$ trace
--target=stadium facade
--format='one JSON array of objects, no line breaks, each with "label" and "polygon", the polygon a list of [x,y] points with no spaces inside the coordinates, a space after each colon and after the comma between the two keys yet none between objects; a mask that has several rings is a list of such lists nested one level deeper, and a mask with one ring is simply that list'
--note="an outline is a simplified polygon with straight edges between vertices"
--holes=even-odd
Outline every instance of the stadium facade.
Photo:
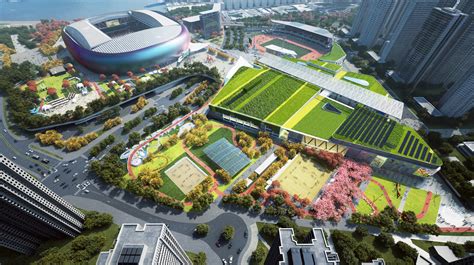
[{"label": "stadium facade", "polygon": [[62,36],[67,48],[72,56],[81,64],[93,71],[99,73],[122,73],[157,64],[162,64],[174,61],[185,51],[189,49],[190,39],[190,34],[185,26],[157,12],[149,10],[132,10],[107,14],[86,19],[72,23],[63,29]]},{"label": "stadium facade", "polygon": [[328,51],[330,51],[332,47],[334,40],[333,34],[326,30],[321,28],[297,22],[284,21],[278,20],[271,20],[272,24],[272,31],[276,34],[280,34],[289,35],[297,39],[297,41],[302,43],[311,47],[315,44],[320,45],[315,48],[323,48]]}]

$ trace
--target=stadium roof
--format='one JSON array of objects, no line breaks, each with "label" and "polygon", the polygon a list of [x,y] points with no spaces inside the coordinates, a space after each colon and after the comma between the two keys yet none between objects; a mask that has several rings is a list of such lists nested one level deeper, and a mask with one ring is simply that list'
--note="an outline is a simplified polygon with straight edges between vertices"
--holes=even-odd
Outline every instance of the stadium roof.
[{"label": "stadium roof", "polygon": [[298,28],[308,32],[313,33],[324,36],[328,38],[334,38],[333,34],[328,31],[328,30],[321,28],[305,24],[297,22],[284,21],[278,20],[270,20],[274,23],[275,23],[292,27]]},{"label": "stadium roof", "polygon": [[297,55],[297,53],[295,51],[284,48],[273,44],[265,46],[266,49],[269,49],[278,52],[282,54],[290,55],[296,57]]},{"label": "stadium roof", "polygon": [[[64,30],[80,45],[84,48],[98,52],[111,53],[121,53],[139,49],[162,43],[174,38],[181,33],[181,26],[176,22],[156,12],[149,10],[135,10],[133,11],[113,13],[78,21],[66,26]],[[102,22],[125,17],[129,16],[144,24],[150,28],[135,32],[118,37],[112,38],[99,29],[95,25]]]},{"label": "stadium roof", "polygon": [[224,138],[222,138],[217,141],[204,149],[204,153],[214,162],[220,167],[226,171],[232,176],[233,176],[241,170],[250,163],[250,160],[241,150],[230,143]]},{"label": "stadium roof", "polygon": [[392,98],[378,94],[367,89],[362,88],[345,81],[337,79],[330,75],[319,72],[300,64],[294,63],[274,55],[266,54],[258,60],[259,62],[277,70],[283,72],[337,94],[363,104],[373,109],[389,115],[398,119],[402,118],[404,103]]}]

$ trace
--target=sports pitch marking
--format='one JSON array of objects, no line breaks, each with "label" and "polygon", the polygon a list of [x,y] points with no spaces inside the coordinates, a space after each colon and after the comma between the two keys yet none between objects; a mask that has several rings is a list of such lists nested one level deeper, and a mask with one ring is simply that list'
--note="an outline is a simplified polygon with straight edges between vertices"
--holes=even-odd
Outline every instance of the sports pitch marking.
[{"label": "sports pitch marking", "polygon": [[184,194],[188,194],[193,188],[204,180],[207,175],[204,171],[199,168],[196,164],[187,157],[184,157],[181,159],[168,169],[164,172],[176,185]]}]

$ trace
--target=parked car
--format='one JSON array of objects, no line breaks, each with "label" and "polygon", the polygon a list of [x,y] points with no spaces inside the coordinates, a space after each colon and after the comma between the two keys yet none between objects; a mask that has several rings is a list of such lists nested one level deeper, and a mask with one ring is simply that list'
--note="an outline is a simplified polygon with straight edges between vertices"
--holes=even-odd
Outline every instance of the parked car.
[{"label": "parked car", "polygon": [[39,160],[40,157],[37,155],[33,155],[32,158],[36,160]]},{"label": "parked car", "polygon": [[41,160],[41,161],[46,164],[48,164],[50,161],[48,159],[44,158]]}]

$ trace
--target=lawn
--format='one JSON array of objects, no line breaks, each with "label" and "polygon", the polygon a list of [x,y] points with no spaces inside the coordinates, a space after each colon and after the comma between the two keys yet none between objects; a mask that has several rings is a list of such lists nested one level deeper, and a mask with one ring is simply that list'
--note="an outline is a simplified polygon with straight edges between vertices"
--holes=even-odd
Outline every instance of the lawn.
[{"label": "lawn", "polygon": [[342,48],[338,43],[333,43],[333,44],[332,48],[330,52],[324,55],[319,58],[320,60],[329,61],[333,61],[333,62],[337,61],[341,58],[345,56],[346,56],[346,54]]},{"label": "lawn", "polygon": [[356,208],[357,212],[364,214],[372,214],[373,211],[371,207],[365,200],[361,199],[360,199]]},{"label": "lawn", "polygon": [[216,96],[212,101],[212,104],[218,104],[228,96],[229,96],[237,90],[248,82],[257,77],[268,70],[257,69],[244,67],[241,67],[227,83]]},{"label": "lawn", "polygon": [[446,243],[444,242],[428,241],[412,239],[411,240],[414,244],[427,252],[429,252],[429,248],[433,246],[446,246]]},{"label": "lawn", "polygon": [[366,88],[373,92],[380,94],[384,96],[389,96],[389,94],[381,84],[377,81],[375,77],[368,75],[357,73],[352,72],[348,72],[343,76],[346,77],[350,77],[359,79],[367,81],[370,85],[368,87],[362,86],[356,83],[346,79],[342,78],[340,79],[342,80],[356,85],[361,87]]},{"label": "lawn", "polygon": [[271,40],[262,44],[262,46],[267,47],[265,46],[272,45],[272,44],[278,46],[282,48],[288,49],[296,52],[298,58],[303,56],[311,52],[311,51],[305,48],[288,42],[281,39],[274,39],[272,40]]},{"label": "lawn", "polygon": [[416,214],[418,214],[422,211],[425,200],[428,192],[424,190],[413,188],[411,188],[408,194],[406,202],[403,210],[406,211],[412,211]]},{"label": "lawn", "polygon": [[313,95],[319,91],[319,88],[309,84],[307,84],[295,93],[282,104],[282,105],[266,118],[267,121],[280,125],[282,125],[308,101]]},{"label": "lawn", "polygon": [[298,89],[302,87],[304,83],[291,77],[283,76],[274,83],[269,85],[266,89],[257,94],[243,106],[240,110],[242,113],[256,117],[260,119],[264,119],[266,117],[293,95]]},{"label": "lawn", "polygon": [[[75,85],[77,84],[77,80],[75,79],[70,80],[70,89],[62,88],[62,83],[64,79],[67,79],[73,77],[68,73],[58,76],[49,76],[44,78],[37,82],[37,93],[40,99],[46,99],[47,101],[52,100],[47,93],[47,88],[51,87],[56,88],[57,96],[59,98],[67,97],[70,92],[76,92]],[[21,88],[26,90],[26,84]]]},{"label": "lawn", "polygon": [[212,169],[215,170],[221,168],[216,164],[211,160],[211,159],[207,157],[203,150],[210,145],[222,138],[228,139],[227,140],[231,143],[233,142],[232,137],[232,133],[229,129],[225,128],[218,128],[217,130],[213,131],[211,131],[211,133],[208,138],[208,142],[204,145],[200,147],[194,147],[190,149],[193,154],[205,163]]},{"label": "lawn", "polygon": [[[412,188],[408,195],[407,201],[403,210],[405,211],[412,210],[416,214],[421,212],[427,195],[427,191]],[[428,210],[423,218],[418,219],[419,224],[420,223],[435,224],[436,222],[441,200],[441,196],[433,193]],[[415,192],[412,195],[411,192]]]},{"label": "lawn", "polygon": [[[389,205],[384,195],[382,190],[379,186],[372,182],[370,182],[364,192],[367,198],[374,202],[378,210],[381,211],[387,206]],[[395,208],[399,207],[401,200],[406,189],[406,186],[400,184],[400,196],[401,197],[397,198],[396,183],[385,179],[373,176],[372,178],[384,186]],[[372,211],[369,205],[364,201],[364,203],[368,206],[370,210],[369,212],[364,212],[367,210],[363,204],[360,210],[358,205],[357,210],[360,212],[367,213],[371,213]]]},{"label": "lawn", "polygon": [[[326,98],[324,98],[308,113],[294,126],[290,128],[317,137],[324,139],[329,139],[337,129],[346,119],[352,111],[351,109]],[[337,113],[327,110],[323,108],[327,103],[339,110],[341,113]]]},{"label": "lawn", "polygon": [[308,198],[311,202],[326,183],[330,176],[331,172],[321,165],[308,157],[299,156],[297,156],[285,170],[278,179],[281,185],[281,188],[286,191],[291,195],[296,194],[301,198]]},{"label": "lawn", "polygon": [[[16,252],[0,247],[0,263],[6,265],[13,264],[11,265],[24,264],[30,264],[37,261],[41,258],[39,254],[44,251],[53,247],[57,247],[60,252],[66,253],[70,252],[71,243],[73,240],[73,238],[65,238],[67,239],[46,241],[45,243],[41,244],[38,250],[34,254],[30,256],[22,255]],[[82,235],[99,234],[103,235],[106,238],[105,243],[101,250],[102,251],[107,251],[113,248],[113,244],[120,230],[120,226],[116,224],[112,224],[112,225],[104,229],[100,229],[92,231],[83,232]],[[86,263],[84,264],[95,265],[99,254],[97,254]],[[75,263],[66,259],[63,264],[67,265]]]},{"label": "lawn", "polygon": [[[386,264],[406,264],[400,260],[405,256],[393,247],[391,248],[383,248],[379,243],[375,241],[375,236],[371,235],[366,236],[362,238],[358,237],[355,237],[353,233],[348,231],[339,231],[350,236],[355,239],[358,243],[362,243],[362,242],[366,243],[371,246],[380,253],[380,257],[384,259]],[[340,253],[341,250],[335,249]],[[365,261],[363,262],[367,262],[369,261]],[[355,245],[354,248],[356,247]]]},{"label": "lawn", "polygon": [[333,71],[337,71],[341,69],[342,67],[343,66],[333,63],[320,61],[318,60],[311,60],[310,63],[327,69]]}]

